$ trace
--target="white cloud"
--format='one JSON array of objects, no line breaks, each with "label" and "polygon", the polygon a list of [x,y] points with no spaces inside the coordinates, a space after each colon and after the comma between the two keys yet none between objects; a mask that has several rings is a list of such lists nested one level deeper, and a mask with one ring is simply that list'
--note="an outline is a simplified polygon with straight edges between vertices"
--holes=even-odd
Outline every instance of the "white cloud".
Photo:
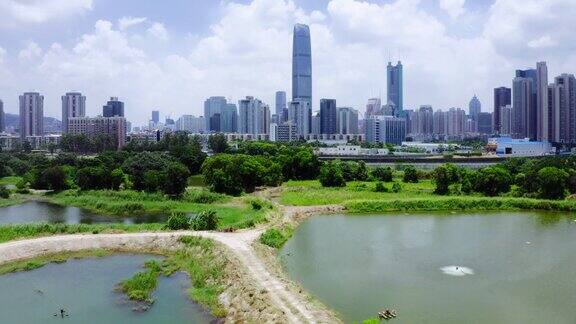
[{"label": "white cloud", "polygon": [[23,23],[43,23],[53,19],[83,13],[92,9],[93,0],[0,0],[0,10],[3,14],[0,20],[0,25]]},{"label": "white cloud", "polygon": [[168,32],[165,27],[164,24],[160,23],[154,23],[151,27],[147,29],[148,34],[158,39],[163,41],[167,41],[169,38]]},{"label": "white cloud", "polygon": [[445,11],[452,19],[455,19],[462,15],[465,11],[464,4],[465,6],[465,0],[439,0],[439,4],[441,9]]},{"label": "white cloud", "polygon": [[527,45],[531,48],[542,48],[551,47],[557,44],[556,43],[549,35],[545,35],[543,36],[529,41]]},{"label": "white cloud", "polygon": [[41,56],[43,51],[42,50],[38,44],[32,41],[28,42],[27,46],[19,52],[18,57],[21,60],[30,60],[35,59]]},{"label": "white cloud", "polygon": [[123,31],[129,28],[143,23],[147,21],[147,17],[123,17],[119,19],[118,23],[119,29]]}]

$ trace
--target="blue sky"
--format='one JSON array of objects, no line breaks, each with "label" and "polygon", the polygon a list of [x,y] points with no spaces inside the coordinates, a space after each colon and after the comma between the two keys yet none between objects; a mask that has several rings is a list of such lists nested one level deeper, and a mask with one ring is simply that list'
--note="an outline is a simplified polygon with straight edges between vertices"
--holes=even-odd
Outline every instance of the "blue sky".
[{"label": "blue sky", "polygon": [[339,106],[351,106],[363,112],[368,98],[385,94],[385,66],[389,57],[393,60],[402,60],[405,66],[405,103],[409,109],[430,103],[435,109],[466,108],[471,97],[477,93],[483,104],[483,111],[491,111],[493,87],[510,85],[515,69],[532,67],[539,60],[548,61],[551,83],[554,76],[564,72],[573,73],[575,65],[576,0],[408,0],[365,1],[357,0],[202,0],[198,1],[182,0],[0,0],[0,11],[4,13],[0,25],[0,96],[8,112],[16,112],[18,94],[35,89],[45,95],[45,115],[60,117],[60,96],[68,90],[79,90],[87,95],[87,114],[98,115],[108,96],[117,96],[126,102],[126,116],[137,125],[146,122],[152,109],[160,109],[162,114],[177,118],[183,114],[202,115],[203,100],[209,96],[224,95],[234,102],[247,95],[256,96],[272,106],[275,90],[285,90],[290,97],[291,27],[298,22],[310,24],[312,33],[314,109],[321,98],[336,98]]}]

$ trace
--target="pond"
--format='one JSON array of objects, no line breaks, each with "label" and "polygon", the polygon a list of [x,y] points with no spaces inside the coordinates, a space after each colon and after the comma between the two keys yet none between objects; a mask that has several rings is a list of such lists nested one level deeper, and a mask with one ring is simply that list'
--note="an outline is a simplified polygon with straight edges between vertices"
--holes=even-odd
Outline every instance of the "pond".
[{"label": "pond", "polygon": [[101,223],[121,223],[128,224],[151,223],[163,223],[169,216],[165,214],[143,214],[128,216],[114,216],[97,214],[80,208],[67,206],[61,206],[45,202],[31,201],[22,204],[9,206],[9,207],[0,208],[0,224],[15,224],[38,223],[92,224]]},{"label": "pond", "polygon": [[378,312],[387,308],[395,309],[399,316],[391,322],[401,323],[576,323],[576,215],[567,213],[514,212],[498,213],[485,212],[472,214],[415,214],[348,216],[320,216],[309,219],[298,228],[293,237],[280,252],[280,257],[290,277],[301,284],[313,295],[340,314],[346,322],[359,321],[376,316]]},{"label": "pond", "polygon": [[64,308],[70,315],[63,320],[72,323],[209,323],[214,320],[205,310],[188,299],[186,291],[189,286],[188,278],[183,272],[169,277],[160,277],[159,284],[153,296],[155,303],[147,312],[136,312],[132,310],[133,304],[126,301],[124,296],[114,291],[115,284],[130,277],[135,273],[141,270],[144,263],[154,257],[143,255],[120,254],[109,257],[99,258],[73,259],[61,264],[49,264],[39,269],[0,276],[0,316],[2,323],[60,323],[63,319],[54,315]]}]

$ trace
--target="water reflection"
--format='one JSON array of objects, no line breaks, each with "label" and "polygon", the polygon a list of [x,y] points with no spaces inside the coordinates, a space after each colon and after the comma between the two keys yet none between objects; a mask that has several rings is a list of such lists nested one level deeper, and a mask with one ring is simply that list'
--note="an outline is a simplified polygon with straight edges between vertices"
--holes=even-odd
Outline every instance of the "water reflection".
[{"label": "water reflection", "polygon": [[134,224],[151,223],[161,223],[166,221],[168,215],[160,213],[156,214],[142,214],[126,216],[103,215],[94,213],[87,210],[75,207],[66,207],[44,202],[31,201],[18,205],[0,208],[0,224],[16,224],[39,223],[85,224],[112,223]]}]

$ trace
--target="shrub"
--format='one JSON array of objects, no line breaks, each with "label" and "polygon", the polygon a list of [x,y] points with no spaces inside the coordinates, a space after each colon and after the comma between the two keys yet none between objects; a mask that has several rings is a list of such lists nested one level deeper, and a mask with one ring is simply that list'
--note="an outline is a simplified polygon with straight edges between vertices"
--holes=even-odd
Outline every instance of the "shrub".
[{"label": "shrub", "polygon": [[319,178],[320,183],[324,187],[344,187],[346,184],[343,174],[342,168],[339,162],[330,161],[324,164],[321,168]]},{"label": "shrub", "polygon": [[380,181],[387,182],[392,182],[393,178],[393,172],[391,168],[389,167],[378,167],[372,170],[372,176],[376,179]]},{"label": "shrub", "polygon": [[383,182],[377,182],[374,189],[375,192],[389,192],[388,188],[385,186]]},{"label": "shrub", "polygon": [[166,227],[171,230],[185,230],[190,229],[191,225],[191,220],[189,216],[184,213],[180,212],[174,212],[168,219]]},{"label": "shrub", "polygon": [[402,190],[402,185],[398,182],[394,182],[392,186],[392,192],[397,193],[401,192]]},{"label": "shrub", "polygon": [[0,198],[7,199],[8,199],[10,195],[10,191],[4,186],[0,186]]},{"label": "shrub", "polygon": [[184,200],[189,202],[203,204],[209,204],[221,201],[226,199],[226,195],[216,193],[205,190],[192,190],[184,193]]},{"label": "shrub", "polygon": [[403,181],[407,183],[418,183],[419,179],[418,171],[417,171],[415,167],[411,166],[407,166],[404,170],[404,172]]},{"label": "shrub", "polygon": [[274,228],[270,228],[263,233],[260,237],[259,241],[263,244],[278,249],[282,247],[287,241],[291,237],[292,230],[290,229],[284,232]]},{"label": "shrub", "polygon": [[254,198],[250,200],[250,204],[253,210],[260,210],[265,208],[267,209],[271,209],[272,207],[272,205],[266,201],[256,198]]},{"label": "shrub", "polygon": [[217,228],[219,220],[215,211],[211,210],[206,210],[201,212],[192,219],[191,224],[192,229],[197,230],[214,230]]}]

